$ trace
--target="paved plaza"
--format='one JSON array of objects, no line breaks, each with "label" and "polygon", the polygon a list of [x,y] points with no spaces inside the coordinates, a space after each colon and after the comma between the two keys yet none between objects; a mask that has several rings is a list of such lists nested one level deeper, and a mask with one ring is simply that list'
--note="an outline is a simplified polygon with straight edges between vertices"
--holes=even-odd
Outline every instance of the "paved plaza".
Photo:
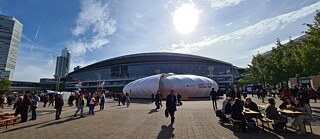
[{"label": "paved plaza", "polygon": [[[210,100],[194,101],[183,101],[183,105],[177,108],[176,117],[176,122],[172,125],[170,125],[170,118],[166,118],[164,115],[164,108],[156,111],[154,104],[151,104],[149,100],[132,100],[130,107],[122,106],[117,106],[118,103],[108,99],[106,103],[106,107],[104,111],[97,111],[98,107],[96,107],[96,114],[92,116],[87,114],[85,118],[74,117],[75,107],[64,106],[61,120],[55,120],[53,107],[45,108],[42,107],[38,108],[38,119],[34,121],[29,121],[25,123],[18,124],[7,129],[1,128],[0,131],[0,139],[34,139],[43,138],[56,139],[79,138],[89,139],[96,138],[129,139],[141,138],[142,139],[151,139],[158,138],[162,139],[173,138],[184,139],[184,138],[207,139],[219,139],[246,138],[250,139],[255,138],[270,138],[275,139],[279,138],[301,139],[305,138],[312,139],[320,139],[320,125],[318,122],[313,124],[313,134],[303,135],[294,134],[289,127],[289,133],[282,132],[278,133],[253,130],[249,130],[248,133],[233,132],[231,125],[227,124],[220,124],[218,119],[212,109],[212,104]],[[311,104],[316,112],[319,107],[320,110],[320,103],[311,103]],[[1,109],[4,112],[13,112],[9,108]],[[262,104],[260,100],[254,99],[258,104]],[[88,113],[88,108],[86,107],[84,112]],[[221,109],[221,99],[219,103]]]}]

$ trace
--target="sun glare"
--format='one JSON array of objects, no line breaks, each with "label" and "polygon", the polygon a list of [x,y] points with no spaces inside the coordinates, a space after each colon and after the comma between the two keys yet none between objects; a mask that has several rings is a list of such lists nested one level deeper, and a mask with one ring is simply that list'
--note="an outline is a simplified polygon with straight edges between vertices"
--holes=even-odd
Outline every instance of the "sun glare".
[{"label": "sun glare", "polygon": [[175,10],[174,14],[173,15],[173,20],[176,30],[178,30],[180,33],[187,34],[193,31],[195,28],[197,24],[199,19],[199,15],[200,11],[198,9],[197,10],[193,4],[184,4],[183,6]]}]

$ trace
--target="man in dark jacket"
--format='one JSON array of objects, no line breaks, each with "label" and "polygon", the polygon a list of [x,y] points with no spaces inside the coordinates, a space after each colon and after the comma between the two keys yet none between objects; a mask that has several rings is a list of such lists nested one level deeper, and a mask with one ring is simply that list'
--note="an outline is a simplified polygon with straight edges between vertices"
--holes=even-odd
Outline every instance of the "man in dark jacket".
[{"label": "man in dark jacket", "polygon": [[62,119],[60,117],[63,105],[64,105],[64,101],[63,100],[62,95],[58,95],[55,100],[55,104],[56,114],[56,120]]},{"label": "man in dark jacket", "polygon": [[166,103],[166,111],[170,114],[171,120],[171,124],[173,124],[175,119],[174,114],[176,110],[176,106],[177,102],[176,97],[174,94],[174,92],[175,91],[171,90],[169,95],[167,96]]},{"label": "man in dark jacket", "polygon": [[[244,100],[246,100],[245,104],[245,108],[247,108],[253,111],[258,112],[260,113],[259,109],[256,103],[251,100],[251,98],[247,98]],[[247,120],[248,121],[252,119],[250,118],[260,118],[264,117],[260,114],[255,114],[253,115],[245,115]]]},{"label": "man in dark jacket", "polygon": [[213,87],[210,93],[211,98],[213,105],[213,109],[215,110],[219,109],[217,107],[217,101],[216,103],[217,97],[217,93]]},{"label": "man in dark jacket", "polygon": [[179,92],[177,95],[178,106],[181,106],[182,105],[181,98],[182,100],[182,96]]}]

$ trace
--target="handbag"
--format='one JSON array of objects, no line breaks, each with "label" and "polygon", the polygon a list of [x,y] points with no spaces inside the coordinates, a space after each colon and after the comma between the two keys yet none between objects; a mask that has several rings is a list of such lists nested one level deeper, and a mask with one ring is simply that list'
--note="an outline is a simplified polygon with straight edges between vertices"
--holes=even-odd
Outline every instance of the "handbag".
[{"label": "handbag", "polygon": [[169,115],[169,111],[168,113],[167,109],[165,109],[165,117],[167,117],[168,119]]}]

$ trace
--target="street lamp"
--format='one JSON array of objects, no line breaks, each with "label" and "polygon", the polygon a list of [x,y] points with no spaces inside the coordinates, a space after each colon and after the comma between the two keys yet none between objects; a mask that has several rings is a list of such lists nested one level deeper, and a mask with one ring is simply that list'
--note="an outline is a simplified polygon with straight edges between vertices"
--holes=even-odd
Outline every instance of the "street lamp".
[{"label": "street lamp", "polygon": [[99,73],[95,73],[95,74],[97,77],[97,93],[99,89],[99,84],[101,76],[101,74]]},{"label": "street lamp", "polygon": [[214,66],[209,66],[208,68],[210,79],[213,79],[213,76]]}]

